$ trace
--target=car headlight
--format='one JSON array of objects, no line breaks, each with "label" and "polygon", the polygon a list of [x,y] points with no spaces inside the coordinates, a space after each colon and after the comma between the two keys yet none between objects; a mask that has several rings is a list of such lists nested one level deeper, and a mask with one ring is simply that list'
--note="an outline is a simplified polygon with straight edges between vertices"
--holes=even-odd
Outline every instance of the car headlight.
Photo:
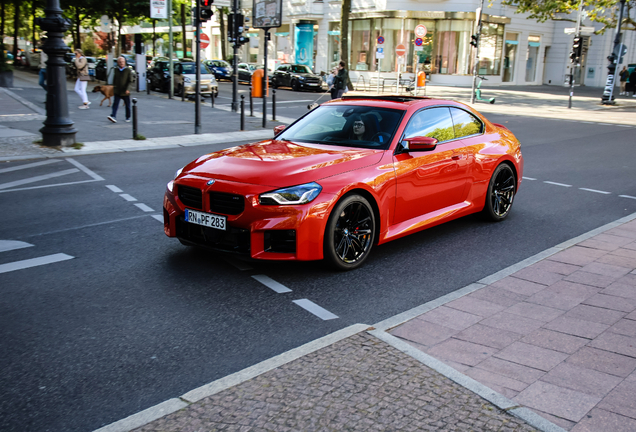
[{"label": "car headlight", "polygon": [[303,81],[307,78],[304,78],[306,77],[300,76],[299,75],[298,80]]},{"label": "car headlight", "polygon": [[190,77],[184,77],[183,79],[185,83],[190,83],[191,81]]},{"label": "car headlight", "polygon": [[292,205],[305,204],[310,202],[318,196],[322,189],[320,185],[314,182],[280,189],[274,191],[262,194],[259,197],[260,204],[265,205]]}]

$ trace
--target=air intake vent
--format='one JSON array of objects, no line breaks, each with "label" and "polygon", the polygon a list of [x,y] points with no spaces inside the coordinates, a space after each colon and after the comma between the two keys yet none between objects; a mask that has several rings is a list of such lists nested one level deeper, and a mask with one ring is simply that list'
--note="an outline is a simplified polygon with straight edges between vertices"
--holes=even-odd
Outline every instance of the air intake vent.
[{"label": "air intake vent", "polygon": [[199,189],[187,186],[177,185],[178,196],[182,203],[189,207],[197,209],[202,209],[202,191]]},{"label": "air intake vent", "polygon": [[232,215],[237,215],[243,212],[245,207],[244,196],[217,192],[210,192],[210,211],[223,214]]}]

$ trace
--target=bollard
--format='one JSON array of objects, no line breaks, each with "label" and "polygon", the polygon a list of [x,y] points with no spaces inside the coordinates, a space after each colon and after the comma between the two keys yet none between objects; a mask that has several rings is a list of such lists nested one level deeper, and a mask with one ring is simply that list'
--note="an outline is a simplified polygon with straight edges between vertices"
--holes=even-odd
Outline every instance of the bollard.
[{"label": "bollard", "polygon": [[132,110],[132,119],[133,135],[133,139],[137,139],[136,138],[138,134],[138,128],[137,107],[137,99],[133,97],[132,101],[133,105]]},{"label": "bollard", "polygon": [[250,117],[253,117],[253,101],[252,90],[252,86],[250,86],[249,89],[249,94],[250,112]]},{"label": "bollard", "polygon": [[181,101],[184,101],[185,99],[185,89],[183,84],[182,83],[181,90]]},{"label": "bollard", "polygon": [[272,93],[272,120],[275,121],[276,121],[276,90],[273,90]]},{"label": "bollard", "polygon": [[145,80],[147,81],[147,94],[150,95],[150,79]]},{"label": "bollard", "polygon": [[241,131],[245,130],[245,121],[244,102],[245,96],[243,95],[241,95],[240,108],[240,129]]},{"label": "bollard", "polygon": [[216,92],[212,91],[211,96],[211,107],[214,108],[215,104],[215,93]]}]

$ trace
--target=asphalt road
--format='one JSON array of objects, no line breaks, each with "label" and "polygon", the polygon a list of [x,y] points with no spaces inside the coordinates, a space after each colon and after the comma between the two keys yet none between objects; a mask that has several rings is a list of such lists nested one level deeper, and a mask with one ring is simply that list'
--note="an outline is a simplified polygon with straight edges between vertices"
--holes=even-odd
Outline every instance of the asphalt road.
[{"label": "asphalt road", "polygon": [[[71,258],[26,269],[0,273],[0,389],[0,431],[90,431],[351,324],[365,323],[370,325],[462,287],[550,247],[636,211],[636,199],[619,196],[636,196],[634,128],[511,116],[490,116],[490,120],[507,125],[520,139],[526,163],[523,182],[508,220],[500,224],[488,223],[471,216],[377,247],[363,268],[347,273],[335,273],[320,263],[249,263],[250,269],[240,269],[218,256],[190,249],[164,235],[160,216],[165,183],[187,162],[222,145],[86,156],[35,166],[36,160],[0,164],[0,194],[4,210],[0,239],[22,241],[34,246],[0,253],[0,265],[41,257]],[[336,320],[322,320],[291,301],[306,298],[337,316]],[[293,290],[279,295],[252,277],[263,274]],[[31,183],[6,184],[61,172],[68,174]],[[306,101],[281,108],[280,115],[297,114]]]}]

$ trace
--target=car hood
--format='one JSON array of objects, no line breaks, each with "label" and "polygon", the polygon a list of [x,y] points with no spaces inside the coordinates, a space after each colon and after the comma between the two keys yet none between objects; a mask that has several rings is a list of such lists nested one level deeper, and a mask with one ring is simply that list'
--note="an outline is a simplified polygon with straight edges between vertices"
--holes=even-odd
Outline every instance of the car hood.
[{"label": "car hood", "polygon": [[312,144],[293,143],[288,141],[270,140],[234,147],[202,156],[185,167],[181,175],[190,174],[202,177],[226,180],[242,183],[265,185],[275,187],[283,187],[306,183],[372,165],[379,162],[384,151],[380,150]]}]

